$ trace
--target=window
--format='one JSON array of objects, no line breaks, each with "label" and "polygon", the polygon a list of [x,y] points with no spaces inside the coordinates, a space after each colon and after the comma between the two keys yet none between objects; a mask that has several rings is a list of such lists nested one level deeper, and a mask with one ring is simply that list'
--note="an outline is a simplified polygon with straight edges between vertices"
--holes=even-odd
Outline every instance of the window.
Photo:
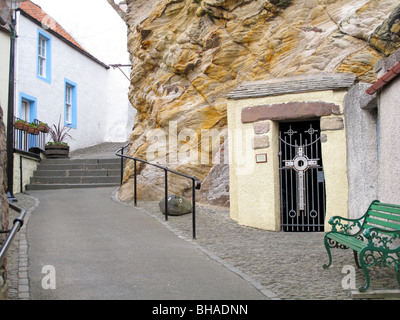
[{"label": "window", "polygon": [[70,127],[73,128],[77,128],[77,84],[69,80],[65,79],[65,84],[64,109],[64,119],[65,125]]},{"label": "window", "polygon": [[36,98],[26,94],[22,93],[20,93],[20,107],[19,118],[28,122],[33,122],[35,118],[36,120],[37,114],[37,100]]},{"label": "window", "polygon": [[[37,119],[37,98],[24,93],[20,92],[19,103],[19,118],[26,121],[30,123]],[[38,141],[36,136],[30,135],[25,135],[20,132],[16,134],[14,142],[14,148],[27,151],[31,148],[38,146]]]},{"label": "window", "polygon": [[67,84],[66,83],[65,94],[65,111],[66,115],[65,116],[66,120],[65,120],[67,124],[72,124],[72,89],[71,85]]},{"label": "window", "polygon": [[38,57],[38,73],[41,77],[46,78],[46,39],[40,36],[39,38]]},{"label": "window", "polygon": [[37,77],[42,80],[48,83],[51,83],[51,46],[52,42],[51,41],[51,37],[42,31],[43,30],[38,29],[38,42],[37,65]]},{"label": "window", "polygon": [[25,121],[29,122],[29,116],[30,112],[29,107],[29,102],[25,100],[22,100],[21,103],[21,108],[20,119],[24,120]]}]

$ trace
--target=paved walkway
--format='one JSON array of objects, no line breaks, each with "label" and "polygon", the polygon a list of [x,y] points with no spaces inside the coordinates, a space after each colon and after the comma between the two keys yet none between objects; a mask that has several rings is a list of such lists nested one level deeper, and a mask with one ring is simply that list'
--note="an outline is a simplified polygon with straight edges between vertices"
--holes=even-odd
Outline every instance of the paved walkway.
[{"label": "paved walkway", "polygon": [[[29,252],[28,257],[22,256],[19,265],[11,263],[19,276],[10,287],[18,283],[18,288],[11,289],[15,298],[46,299],[253,299],[349,299],[349,290],[342,287],[342,280],[346,274],[341,271],[345,265],[354,266],[353,253],[348,250],[333,250],[333,267],[325,271],[322,266],[328,259],[323,243],[323,233],[294,233],[272,232],[241,226],[229,218],[229,209],[200,205],[197,211],[197,240],[192,242],[191,215],[176,217],[170,216],[166,223],[155,202],[140,202],[137,209],[130,203],[120,203],[114,198],[115,189],[77,189],[33,192],[18,195],[20,207],[33,208],[26,229],[21,230],[22,244],[19,254]],[[399,289],[393,270],[377,269],[371,271],[371,289]],[[41,281],[45,275],[41,269],[47,265],[54,266],[56,273],[56,290],[43,290]],[[364,274],[356,269],[356,286],[364,284]]]},{"label": "paved walkway", "polygon": [[[234,300],[257,299],[265,299],[265,296],[249,283],[206,255],[194,245],[177,237],[162,225],[140,210],[117,203],[111,197],[113,189],[107,188],[99,189],[77,189],[29,192],[41,202],[31,217],[27,229],[27,238],[29,246],[30,299],[171,299],[230,299]],[[44,265],[54,267],[56,290],[43,290],[42,280],[47,273],[42,273]]]}]

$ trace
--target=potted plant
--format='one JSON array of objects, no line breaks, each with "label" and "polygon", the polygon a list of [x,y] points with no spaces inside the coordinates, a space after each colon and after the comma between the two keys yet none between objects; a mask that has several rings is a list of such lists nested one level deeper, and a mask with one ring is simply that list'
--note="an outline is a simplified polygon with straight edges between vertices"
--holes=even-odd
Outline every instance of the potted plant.
[{"label": "potted plant", "polygon": [[49,128],[47,123],[39,122],[38,128],[40,132],[47,133],[49,132]]},{"label": "potted plant", "polygon": [[17,119],[14,124],[15,129],[21,130],[23,131],[27,131],[29,127],[28,123],[25,121],[21,119]]},{"label": "potted plant", "polygon": [[38,125],[35,123],[33,122],[29,124],[28,133],[35,135],[38,135],[39,133]]},{"label": "potted plant", "polygon": [[53,141],[47,142],[45,146],[45,156],[48,158],[69,158],[69,147],[66,141],[68,139],[72,139],[71,135],[68,133],[71,128],[69,127],[61,126],[61,116],[58,125],[53,125],[49,130],[50,136]]}]

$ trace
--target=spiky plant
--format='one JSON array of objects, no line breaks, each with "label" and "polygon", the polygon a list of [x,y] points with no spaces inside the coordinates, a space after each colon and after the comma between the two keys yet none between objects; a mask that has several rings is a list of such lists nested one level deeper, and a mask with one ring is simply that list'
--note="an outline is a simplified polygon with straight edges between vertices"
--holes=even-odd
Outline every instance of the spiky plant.
[{"label": "spiky plant", "polygon": [[53,124],[53,126],[49,129],[49,133],[51,138],[53,141],[48,143],[49,145],[53,144],[60,145],[68,145],[65,141],[68,139],[73,139],[71,135],[68,133],[71,129],[70,127],[66,127],[62,125],[61,124],[61,115],[59,121],[58,125]]}]

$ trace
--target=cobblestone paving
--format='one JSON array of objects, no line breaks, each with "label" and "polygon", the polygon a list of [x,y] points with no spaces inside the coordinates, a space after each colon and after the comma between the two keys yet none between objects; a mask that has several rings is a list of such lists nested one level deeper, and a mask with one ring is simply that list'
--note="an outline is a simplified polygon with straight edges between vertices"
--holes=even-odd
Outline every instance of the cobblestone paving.
[{"label": "cobblestone paving", "polygon": [[[323,269],[322,265],[328,262],[328,257],[323,242],[324,233],[297,233],[271,232],[239,225],[229,217],[229,209],[204,205],[199,205],[196,211],[196,243],[230,264],[261,284],[264,288],[275,293],[279,299],[345,300],[350,299],[349,290],[342,288],[342,279],[346,276],[347,272],[342,273],[342,268],[346,265],[355,266],[352,250],[332,249],[333,260],[332,267],[328,269]],[[394,270],[382,269],[370,270],[371,286],[369,290],[380,289],[398,289]],[[192,214],[181,216],[170,216],[167,223],[172,229],[178,235],[188,240],[192,240]],[[164,216],[159,211],[157,202],[139,202],[138,206],[143,208],[158,220],[165,221]],[[356,269],[356,286],[365,285],[365,279],[363,271]]]},{"label": "cobblestone paving", "polygon": [[[18,201],[13,204],[20,208],[27,210],[24,221],[24,224],[15,237],[7,254],[7,273],[9,289],[8,300],[25,300],[29,299],[29,287],[28,268],[29,264],[28,253],[28,244],[26,238],[26,226],[28,225],[30,216],[38,204],[38,200],[26,194],[16,194],[15,196]],[[10,209],[9,214],[9,227],[11,228],[14,219],[18,218],[19,213]]]}]

